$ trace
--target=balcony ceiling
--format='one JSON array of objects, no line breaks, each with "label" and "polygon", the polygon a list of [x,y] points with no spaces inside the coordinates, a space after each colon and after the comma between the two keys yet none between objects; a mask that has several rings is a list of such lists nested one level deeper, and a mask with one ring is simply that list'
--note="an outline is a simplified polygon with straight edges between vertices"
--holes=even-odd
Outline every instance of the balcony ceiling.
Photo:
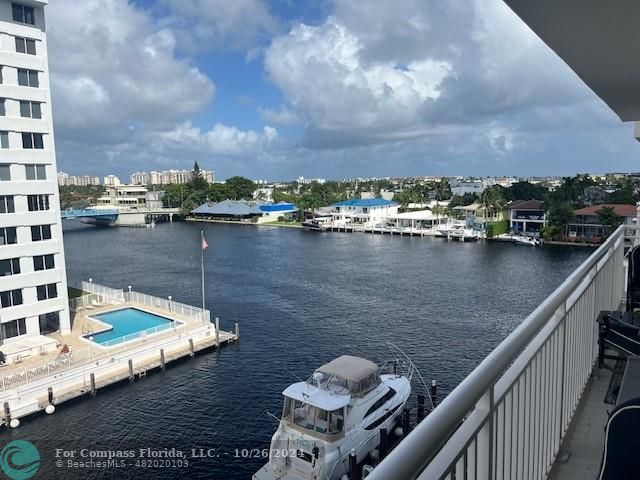
[{"label": "balcony ceiling", "polygon": [[509,7],[553,50],[567,63],[588,86],[624,121],[640,121],[640,0],[504,0]]}]

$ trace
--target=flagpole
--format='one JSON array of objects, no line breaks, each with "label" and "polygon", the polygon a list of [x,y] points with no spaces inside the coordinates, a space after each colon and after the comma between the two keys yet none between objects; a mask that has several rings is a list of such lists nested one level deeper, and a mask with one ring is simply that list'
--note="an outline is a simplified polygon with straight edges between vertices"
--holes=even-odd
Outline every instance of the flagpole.
[{"label": "flagpole", "polygon": [[202,309],[205,310],[205,282],[204,259],[204,237],[202,229],[201,232],[201,268],[202,290]]}]

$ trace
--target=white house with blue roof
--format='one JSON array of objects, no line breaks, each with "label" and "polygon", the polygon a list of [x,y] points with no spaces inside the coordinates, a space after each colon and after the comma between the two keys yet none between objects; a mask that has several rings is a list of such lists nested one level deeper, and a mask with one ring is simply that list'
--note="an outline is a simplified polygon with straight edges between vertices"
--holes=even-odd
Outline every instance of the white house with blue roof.
[{"label": "white house with blue roof", "polygon": [[365,227],[372,227],[385,221],[389,217],[398,214],[399,203],[397,202],[380,198],[373,198],[367,199],[357,198],[336,203],[331,206],[331,213],[333,220],[334,226],[342,226],[357,225]]}]

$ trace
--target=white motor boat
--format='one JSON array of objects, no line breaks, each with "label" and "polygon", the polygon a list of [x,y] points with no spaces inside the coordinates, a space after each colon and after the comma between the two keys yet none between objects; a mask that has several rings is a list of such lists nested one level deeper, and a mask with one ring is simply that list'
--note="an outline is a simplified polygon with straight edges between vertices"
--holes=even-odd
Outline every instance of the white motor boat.
[{"label": "white motor boat", "polygon": [[283,391],[284,403],[282,416],[277,430],[272,438],[269,454],[269,462],[253,475],[253,480],[338,480],[349,472],[349,453],[354,451],[359,463],[379,447],[380,429],[385,428],[391,433],[400,422],[400,417],[411,392],[411,378],[415,369],[411,363],[401,374],[395,366],[391,373],[380,373],[378,365],[366,359],[344,355],[318,368],[307,381],[293,384]]},{"label": "white motor boat", "polygon": [[466,227],[465,221],[459,221],[438,228],[438,232],[441,236],[462,241],[469,240],[477,240],[479,235],[477,231]]},{"label": "white motor boat", "polygon": [[513,236],[512,238],[513,242],[519,245],[535,246],[539,246],[541,244],[540,243],[536,238],[523,236]]},{"label": "white motor boat", "polygon": [[330,229],[332,225],[332,216],[323,216],[321,217],[314,217],[306,220],[302,223],[302,227],[306,230],[313,231],[326,231]]}]

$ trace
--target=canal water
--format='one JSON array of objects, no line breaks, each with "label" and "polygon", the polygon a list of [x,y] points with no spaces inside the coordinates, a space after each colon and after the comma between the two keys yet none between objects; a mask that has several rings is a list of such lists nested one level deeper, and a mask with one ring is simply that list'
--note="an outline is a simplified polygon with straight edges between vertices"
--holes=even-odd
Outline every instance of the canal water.
[{"label": "canal water", "polygon": [[[236,322],[240,323],[241,343],[179,364],[161,374],[99,392],[96,397],[61,406],[54,415],[26,420],[19,429],[4,433],[4,440],[23,439],[36,443],[42,457],[38,478],[201,478],[227,480],[246,479],[266,461],[261,450],[267,448],[276,423],[269,413],[280,415],[281,391],[299,378],[306,378],[317,366],[342,354],[360,355],[380,362],[395,357],[390,342],[400,347],[412,358],[426,379],[437,379],[441,396],[448,392],[576,267],[591,253],[591,249],[563,247],[535,248],[496,243],[454,243],[435,238],[393,237],[363,234],[313,233],[288,228],[176,223],[158,225],[155,229],[97,228],[70,221],[64,235],[69,280],[72,285],[90,277],[99,283],[124,289],[131,284],[135,290],[195,305],[200,305],[200,228],[210,245],[205,254],[207,307],[220,317],[222,327],[231,330]],[[128,468],[79,463],[70,468],[69,459],[88,463],[90,452],[122,451],[146,448],[169,455],[201,453],[204,458],[188,458],[189,466],[171,460],[146,464],[127,458]]]}]

